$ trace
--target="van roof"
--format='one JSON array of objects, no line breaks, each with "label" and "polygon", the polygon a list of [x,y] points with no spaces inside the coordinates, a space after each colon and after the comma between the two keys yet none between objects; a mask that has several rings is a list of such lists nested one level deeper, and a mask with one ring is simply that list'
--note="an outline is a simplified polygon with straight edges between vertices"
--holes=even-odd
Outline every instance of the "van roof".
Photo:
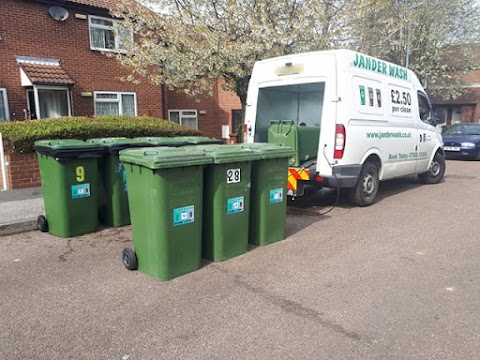
[{"label": "van roof", "polygon": [[271,63],[275,63],[284,62],[284,64],[293,63],[302,58],[315,58],[333,55],[342,66],[342,68],[352,68],[365,74],[374,73],[392,78],[406,81],[422,88],[420,82],[414,72],[402,66],[386,61],[364,54],[350,50],[344,49],[339,49],[335,50],[331,50],[307,52],[280,56],[259,61],[254,66],[258,68],[264,68]]}]

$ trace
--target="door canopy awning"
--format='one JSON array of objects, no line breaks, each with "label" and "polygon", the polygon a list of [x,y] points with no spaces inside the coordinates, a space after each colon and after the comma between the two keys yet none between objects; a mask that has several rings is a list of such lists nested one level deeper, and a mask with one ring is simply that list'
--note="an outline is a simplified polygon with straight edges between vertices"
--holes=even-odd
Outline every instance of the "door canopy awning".
[{"label": "door canopy awning", "polygon": [[20,71],[22,86],[42,85],[61,86],[69,86],[74,85],[74,81],[65,71],[60,64],[60,60],[54,59],[46,59],[16,56],[16,60],[20,67]]}]

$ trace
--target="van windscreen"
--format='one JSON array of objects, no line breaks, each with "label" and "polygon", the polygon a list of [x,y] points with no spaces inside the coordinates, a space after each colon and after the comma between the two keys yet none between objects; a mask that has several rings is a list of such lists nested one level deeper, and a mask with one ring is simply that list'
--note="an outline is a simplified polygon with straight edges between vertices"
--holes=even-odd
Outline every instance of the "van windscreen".
[{"label": "van windscreen", "polygon": [[267,142],[269,124],[271,120],[291,120],[295,125],[302,126],[302,125],[309,126],[320,127],[322,116],[325,82],[320,82],[316,83],[311,83],[269,87],[259,88],[256,119],[255,124],[255,142]]}]

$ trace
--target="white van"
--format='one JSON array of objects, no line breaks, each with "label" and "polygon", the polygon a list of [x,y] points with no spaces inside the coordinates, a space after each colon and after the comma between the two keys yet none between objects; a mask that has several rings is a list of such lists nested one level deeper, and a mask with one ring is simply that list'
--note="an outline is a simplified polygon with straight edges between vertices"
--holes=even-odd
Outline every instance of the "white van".
[{"label": "white van", "polygon": [[432,184],[440,182],[444,176],[445,166],[442,137],[436,127],[437,123],[427,96],[418,79],[412,71],[391,63],[349,50],[334,50],[290,55],[260,61],[255,64],[249,84],[245,116],[244,143],[267,142],[280,143],[291,146],[298,152],[290,161],[288,188],[288,196],[302,196],[306,186],[325,187],[347,188],[355,205],[371,206],[377,193],[379,181],[418,173],[421,182]]}]

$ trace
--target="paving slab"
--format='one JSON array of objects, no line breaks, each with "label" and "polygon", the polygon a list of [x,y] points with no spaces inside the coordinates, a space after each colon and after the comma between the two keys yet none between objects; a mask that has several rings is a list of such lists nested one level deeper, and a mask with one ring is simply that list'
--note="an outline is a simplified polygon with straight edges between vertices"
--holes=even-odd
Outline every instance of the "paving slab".
[{"label": "paving slab", "polygon": [[33,187],[31,188],[19,189],[0,191],[0,235],[7,235],[36,229],[36,225],[38,216],[44,213],[43,195],[40,187]]}]

